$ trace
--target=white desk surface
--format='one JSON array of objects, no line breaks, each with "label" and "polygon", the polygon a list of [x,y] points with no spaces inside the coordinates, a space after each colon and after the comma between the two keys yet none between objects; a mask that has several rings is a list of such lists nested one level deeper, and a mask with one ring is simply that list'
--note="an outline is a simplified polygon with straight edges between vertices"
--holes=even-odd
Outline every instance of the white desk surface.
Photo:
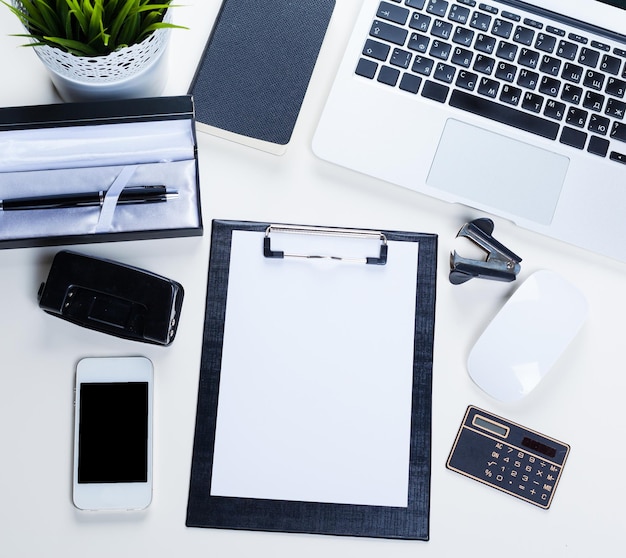
[{"label": "white desk surface", "polygon": [[[523,257],[522,272],[514,284],[477,280],[455,287],[448,282],[448,259],[451,249],[468,252],[469,240],[454,238],[461,224],[480,215],[470,209],[440,202],[318,160],[311,151],[311,138],[361,1],[339,0],[287,154],[278,157],[204,134],[198,134],[205,236],[194,238],[83,245],[81,251],[146,268],[182,282],[186,291],[182,318],[175,343],[169,348],[154,347],[99,334],[46,315],[38,308],[36,294],[59,247],[0,250],[0,349],[3,357],[0,367],[0,554],[9,557],[211,556],[342,557],[482,556],[492,552],[511,556],[620,556],[625,520],[626,483],[623,474],[626,452],[623,436],[626,384],[623,317],[626,313],[626,266],[518,228],[497,218],[494,236]],[[211,220],[215,218],[421,231],[439,234],[438,288],[434,369],[431,509],[431,541],[421,542],[187,528],[185,522],[195,416]],[[150,357],[155,367],[154,499],[145,512],[109,514],[79,512],[71,503],[73,387],[76,362],[84,356],[139,355]],[[466,370],[466,357],[479,334],[522,280],[537,269],[552,269],[570,278],[587,295],[591,314],[582,332],[537,391],[520,403],[505,406],[487,397],[471,381]],[[551,508],[546,511],[446,470],[445,463],[467,405],[473,404],[570,444],[572,449]],[[45,70],[32,50],[19,47],[19,23],[1,6],[0,11],[0,107],[59,102]],[[176,10],[175,21],[192,29],[171,32],[170,77],[165,94],[185,94],[219,6],[219,0],[187,0]]]}]

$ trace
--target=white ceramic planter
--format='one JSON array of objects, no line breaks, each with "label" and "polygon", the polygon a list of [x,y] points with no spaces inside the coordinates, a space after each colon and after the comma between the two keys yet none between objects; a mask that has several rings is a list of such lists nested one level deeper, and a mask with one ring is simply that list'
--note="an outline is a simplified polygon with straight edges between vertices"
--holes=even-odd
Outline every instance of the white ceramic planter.
[{"label": "white ceramic planter", "polygon": [[[170,29],[164,28],[156,31],[140,43],[119,50],[108,55],[91,57],[77,56],[49,46],[41,46],[33,47],[50,74],[52,82],[62,98],[66,101],[84,101],[113,100],[157,96],[161,94],[167,81],[167,46]],[[170,21],[169,11],[165,16],[164,21]],[[14,0],[13,4],[21,7],[21,2]]]}]

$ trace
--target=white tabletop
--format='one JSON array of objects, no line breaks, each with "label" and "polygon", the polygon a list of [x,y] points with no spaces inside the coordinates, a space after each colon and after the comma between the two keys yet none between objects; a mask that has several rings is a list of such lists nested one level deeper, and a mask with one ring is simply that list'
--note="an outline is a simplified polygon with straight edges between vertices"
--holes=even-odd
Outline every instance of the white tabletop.
[{"label": "white tabletop", "polygon": [[[317,160],[310,148],[312,136],[360,3],[356,0],[338,1],[293,137],[285,156],[275,156],[202,133],[198,136],[203,217],[205,225],[204,237],[83,245],[79,251],[128,263],[175,279],[185,286],[185,300],[177,338],[170,348],[150,346],[96,333],[46,315],[38,307],[36,294],[59,247],[0,250],[0,348],[3,356],[0,373],[0,553],[4,556],[248,556],[297,557],[312,556],[481,556],[491,553],[512,556],[615,556],[623,538],[626,485],[622,472],[626,451],[622,437],[626,383],[623,361],[626,269],[624,265],[521,229],[497,218],[494,236],[523,258],[522,271],[514,284],[477,280],[455,287],[448,280],[450,250],[466,254],[469,241],[454,238],[462,224],[481,215],[470,209],[438,201]],[[440,235],[434,367],[431,511],[430,542],[426,542],[187,528],[185,522],[195,418],[211,222],[214,218],[430,232]],[[71,503],[73,388],[76,363],[85,356],[140,355],[150,357],[155,367],[154,499],[146,511],[115,514],[79,512]],[[591,310],[585,327],[539,388],[518,404],[501,404],[481,392],[468,377],[465,359],[484,327],[524,279],[538,269],[551,269],[568,278],[584,292]],[[571,452],[551,508],[546,511],[449,471],[444,465],[466,408],[470,403],[571,445]],[[0,107],[59,102],[45,70],[32,50],[20,46],[18,21],[1,6],[0,25]],[[175,12],[175,21],[191,29],[171,32],[170,76],[165,95],[185,94],[220,4],[219,0],[188,0]]]}]

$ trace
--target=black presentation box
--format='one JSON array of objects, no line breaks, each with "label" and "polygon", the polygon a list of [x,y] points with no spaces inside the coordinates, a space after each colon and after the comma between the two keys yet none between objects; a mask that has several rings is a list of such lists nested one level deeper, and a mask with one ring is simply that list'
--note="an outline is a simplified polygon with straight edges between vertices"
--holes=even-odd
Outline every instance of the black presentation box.
[{"label": "black presentation box", "polygon": [[[12,248],[203,235],[202,225],[194,109],[192,96],[178,96],[112,101],[0,108],[0,248]],[[155,201],[155,194],[166,192],[166,201]]]}]

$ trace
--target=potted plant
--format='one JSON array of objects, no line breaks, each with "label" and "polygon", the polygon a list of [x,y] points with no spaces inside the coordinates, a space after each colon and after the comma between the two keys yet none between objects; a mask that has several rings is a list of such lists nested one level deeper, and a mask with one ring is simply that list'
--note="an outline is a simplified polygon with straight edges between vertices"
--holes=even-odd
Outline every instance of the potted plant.
[{"label": "potted plant", "polygon": [[167,62],[165,54],[169,29],[180,27],[172,24],[170,16],[171,0],[11,0],[10,4],[4,0],[0,0],[20,19],[27,33],[18,35],[29,39],[28,46],[32,46],[49,71],[52,80],[61,97],[69,101],[112,99],[153,96],[161,93],[166,81]]}]

